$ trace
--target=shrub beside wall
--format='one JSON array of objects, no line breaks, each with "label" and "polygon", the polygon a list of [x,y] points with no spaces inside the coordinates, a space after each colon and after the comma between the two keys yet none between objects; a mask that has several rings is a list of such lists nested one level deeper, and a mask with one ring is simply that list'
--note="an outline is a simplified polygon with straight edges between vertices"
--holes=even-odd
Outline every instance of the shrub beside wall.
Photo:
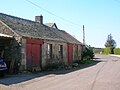
[{"label": "shrub beside wall", "polygon": [[114,50],[114,54],[119,55],[120,55],[120,48],[115,48]]},{"label": "shrub beside wall", "polygon": [[85,49],[85,51],[83,51],[82,56],[82,60],[89,60],[94,58],[94,55],[93,48],[89,46],[86,46]]}]

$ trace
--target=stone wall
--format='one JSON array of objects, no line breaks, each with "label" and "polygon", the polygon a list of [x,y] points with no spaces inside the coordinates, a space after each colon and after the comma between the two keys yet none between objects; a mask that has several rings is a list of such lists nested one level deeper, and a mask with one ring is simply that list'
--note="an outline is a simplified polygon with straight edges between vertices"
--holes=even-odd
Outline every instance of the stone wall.
[{"label": "stone wall", "polygon": [[[54,67],[54,65],[58,66],[60,64],[67,63],[67,44],[63,42],[55,41],[50,41],[46,40],[44,44],[42,46],[42,68],[48,67],[53,65]],[[47,49],[48,51],[48,44],[52,44],[52,58],[49,58],[47,54],[48,54]],[[63,58],[60,58],[59,53],[59,45],[63,45]]]},{"label": "stone wall", "polygon": [[83,45],[78,45],[78,60],[81,60],[82,56],[83,49]]},{"label": "stone wall", "polygon": [[74,44],[73,47],[73,61],[78,60],[78,45]]},{"label": "stone wall", "polygon": [[81,60],[82,48],[82,46],[78,44],[74,44],[73,47],[73,61],[80,60]]},{"label": "stone wall", "polygon": [[24,38],[22,38],[21,45],[21,60],[20,71],[26,70],[27,69],[26,66],[26,39]]}]

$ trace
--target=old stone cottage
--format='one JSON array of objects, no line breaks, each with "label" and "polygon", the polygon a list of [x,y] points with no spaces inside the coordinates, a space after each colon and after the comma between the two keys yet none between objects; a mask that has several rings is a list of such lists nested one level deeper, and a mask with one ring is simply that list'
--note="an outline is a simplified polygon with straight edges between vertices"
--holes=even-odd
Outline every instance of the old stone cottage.
[{"label": "old stone cottage", "polygon": [[0,13],[0,51],[2,54],[2,56],[6,62],[9,68],[9,71],[12,72],[20,70],[40,70],[48,67],[51,65],[59,65],[65,63],[65,64],[69,64],[76,60],[77,60],[81,59],[81,55],[83,46],[81,42],[80,42],[76,39],[66,32],[57,28],[50,27],[46,25],[43,24],[43,17],[41,16],[36,16],[34,21],[24,19],[13,16]]}]

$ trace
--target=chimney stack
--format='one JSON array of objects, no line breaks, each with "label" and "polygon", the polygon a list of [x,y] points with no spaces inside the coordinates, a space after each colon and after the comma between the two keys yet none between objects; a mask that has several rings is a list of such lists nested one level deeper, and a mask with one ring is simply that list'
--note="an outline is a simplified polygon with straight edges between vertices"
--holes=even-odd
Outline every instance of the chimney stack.
[{"label": "chimney stack", "polygon": [[35,22],[37,22],[41,24],[43,24],[43,16],[41,15],[39,16],[35,16]]}]

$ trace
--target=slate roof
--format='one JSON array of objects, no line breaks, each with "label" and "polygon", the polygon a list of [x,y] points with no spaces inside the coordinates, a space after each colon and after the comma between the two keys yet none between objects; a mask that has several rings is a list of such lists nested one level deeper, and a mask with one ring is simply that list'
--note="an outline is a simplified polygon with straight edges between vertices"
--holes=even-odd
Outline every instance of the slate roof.
[{"label": "slate roof", "polygon": [[13,16],[4,14],[2,13],[0,13],[0,20],[12,29],[13,31],[22,36],[25,36],[37,38],[51,40],[57,40],[69,43],[77,44],[81,44],[81,42],[80,42],[76,39],[71,36],[71,35],[66,32],[62,30],[57,29],[49,27],[43,24],[38,23],[34,21],[29,20],[20,18],[18,17]]}]

